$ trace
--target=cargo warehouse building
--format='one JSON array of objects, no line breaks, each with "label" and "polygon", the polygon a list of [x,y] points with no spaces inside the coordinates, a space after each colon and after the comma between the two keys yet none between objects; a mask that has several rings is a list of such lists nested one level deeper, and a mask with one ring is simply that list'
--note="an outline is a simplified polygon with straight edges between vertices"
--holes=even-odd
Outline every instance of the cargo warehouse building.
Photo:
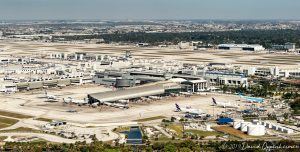
[{"label": "cargo warehouse building", "polygon": [[218,49],[225,50],[235,50],[250,51],[261,51],[266,49],[263,46],[255,44],[251,45],[245,44],[220,44],[219,46],[218,44]]}]

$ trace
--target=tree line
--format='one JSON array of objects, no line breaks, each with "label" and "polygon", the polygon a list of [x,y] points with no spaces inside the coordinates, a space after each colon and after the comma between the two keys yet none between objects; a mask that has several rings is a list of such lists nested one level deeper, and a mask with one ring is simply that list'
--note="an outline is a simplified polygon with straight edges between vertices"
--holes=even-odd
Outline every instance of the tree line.
[{"label": "tree line", "polygon": [[106,43],[116,42],[133,43],[148,43],[152,45],[167,44],[176,44],[182,41],[201,41],[206,44],[215,44],[213,45],[224,43],[235,43],[258,44],[262,45],[267,48],[271,48],[272,44],[284,44],[287,42],[296,43],[297,46],[300,46],[300,30],[243,30],[239,31],[232,31],[210,32],[185,32],[179,33],[148,33],[140,32],[120,33],[116,32],[112,34],[83,35],[63,36],[53,36],[53,41],[59,38],[63,38],[68,41],[76,40],[93,39],[104,39]]},{"label": "tree line", "polygon": [[89,144],[85,142],[77,142],[73,144],[62,144],[48,143],[44,141],[36,142],[32,142],[20,143],[10,142],[6,143],[0,151],[17,151],[40,152],[45,152],[49,151],[54,152],[58,151],[61,152],[70,152],[68,151],[77,152],[137,152],[141,151],[142,152],[185,152],[216,151],[229,151],[233,152],[244,151],[254,152],[273,151],[277,152],[285,151],[294,152],[298,151],[299,147],[299,142],[288,140],[277,141],[275,142],[258,140],[256,141],[225,141],[213,142],[211,141],[207,142],[203,142],[188,140],[183,141],[179,142],[169,142],[163,143],[163,142],[146,145],[117,145],[113,146],[109,144],[106,144],[100,141],[96,140]]}]

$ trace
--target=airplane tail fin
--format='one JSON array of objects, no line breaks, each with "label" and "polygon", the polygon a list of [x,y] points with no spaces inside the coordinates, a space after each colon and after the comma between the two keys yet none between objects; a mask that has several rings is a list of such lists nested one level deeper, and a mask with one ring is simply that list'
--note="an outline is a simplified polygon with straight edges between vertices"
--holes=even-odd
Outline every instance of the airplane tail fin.
[{"label": "airplane tail fin", "polygon": [[86,98],[85,98],[82,100],[86,103],[89,103],[89,100]]},{"label": "airplane tail fin", "polygon": [[213,103],[216,105],[217,105],[217,103],[215,99],[216,98],[212,98]]},{"label": "airplane tail fin", "polygon": [[175,104],[176,108],[177,111],[181,111],[180,107],[177,103]]}]

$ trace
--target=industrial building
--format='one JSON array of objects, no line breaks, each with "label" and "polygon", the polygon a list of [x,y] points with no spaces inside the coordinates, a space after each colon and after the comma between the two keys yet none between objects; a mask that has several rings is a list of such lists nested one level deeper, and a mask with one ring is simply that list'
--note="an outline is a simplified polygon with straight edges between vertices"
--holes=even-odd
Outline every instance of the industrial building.
[{"label": "industrial building", "polygon": [[261,125],[269,129],[276,130],[274,131],[282,132],[287,134],[291,134],[294,133],[294,130],[289,128],[287,128],[279,124],[270,122],[269,121],[265,121],[253,120],[253,123],[259,125]]},{"label": "industrial building", "polygon": [[138,43],[137,46],[140,47],[146,47],[151,45],[148,43]]},{"label": "industrial building", "polygon": [[296,44],[294,43],[286,43],[283,45],[272,45],[272,50],[276,50],[291,51],[296,51]]},{"label": "industrial building", "polygon": [[191,47],[190,42],[186,42],[180,41],[182,42],[178,43],[179,48],[182,49],[189,49]]},{"label": "industrial building", "polygon": [[255,44],[250,45],[248,44],[220,44],[219,46],[218,44],[218,49],[225,50],[236,50],[251,51],[261,51],[266,49],[263,46]]},{"label": "industrial building", "polygon": [[203,42],[201,41],[194,41],[188,42],[180,41],[182,42],[178,43],[178,47],[181,49],[197,50],[199,48],[211,48],[212,46],[208,44],[209,45],[203,45]]}]

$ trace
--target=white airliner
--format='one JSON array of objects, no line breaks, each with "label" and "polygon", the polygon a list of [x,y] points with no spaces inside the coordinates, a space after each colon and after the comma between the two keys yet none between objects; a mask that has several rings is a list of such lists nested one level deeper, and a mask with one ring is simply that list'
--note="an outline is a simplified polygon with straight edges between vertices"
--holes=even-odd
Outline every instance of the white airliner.
[{"label": "white airliner", "polygon": [[242,99],[248,102],[253,103],[260,103],[264,102],[264,99],[262,98],[253,97],[247,96],[239,95],[241,99]]},{"label": "white airliner", "polygon": [[129,100],[119,100],[116,102],[124,104],[128,104],[129,102]]},{"label": "white airliner", "polygon": [[117,108],[121,108],[128,109],[129,108],[128,105],[121,104],[115,103],[105,102],[101,102],[102,104],[113,107]]},{"label": "white airliner", "polygon": [[154,96],[149,96],[148,98],[155,100],[160,100],[161,98],[162,97]]},{"label": "white airliner", "polygon": [[170,94],[172,97],[176,97],[180,95],[174,93],[170,93]]},{"label": "white airliner", "polygon": [[95,108],[99,106],[99,103],[97,102],[89,105],[94,108]]},{"label": "white airliner", "polygon": [[190,92],[180,92],[180,94],[187,95],[192,95],[192,93]]},{"label": "white airliner", "polygon": [[45,91],[45,97],[49,100],[57,100],[57,97],[54,95],[52,95],[48,94],[46,90]]},{"label": "white airliner", "polygon": [[112,106],[112,103],[108,102],[101,102],[102,104],[108,106]]},{"label": "white airliner", "polygon": [[64,103],[71,103],[75,104],[82,105],[88,104],[88,102],[85,98],[82,100],[78,100],[71,97],[67,97],[69,98],[64,99],[66,98],[63,98]]},{"label": "white airliner", "polygon": [[65,111],[68,112],[72,113],[79,112],[77,110],[72,109]]},{"label": "white airliner", "polygon": [[216,101],[216,99],[214,98],[212,98],[213,103],[216,107],[217,106],[225,108],[239,108],[239,105],[234,105],[229,102],[224,102]]},{"label": "white airliner", "polygon": [[151,99],[150,98],[142,97],[141,96],[141,100],[146,101],[151,101]]},{"label": "white airliner", "polygon": [[128,109],[129,107],[128,106],[123,104],[114,103],[113,102],[112,107],[119,108]]},{"label": "white airliner", "polygon": [[190,107],[183,108],[181,107],[176,103],[175,106],[176,106],[176,110],[174,111],[179,112],[180,112],[192,114],[197,115],[205,114],[205,112],[203,110],[199,109],[194,109]]}]

